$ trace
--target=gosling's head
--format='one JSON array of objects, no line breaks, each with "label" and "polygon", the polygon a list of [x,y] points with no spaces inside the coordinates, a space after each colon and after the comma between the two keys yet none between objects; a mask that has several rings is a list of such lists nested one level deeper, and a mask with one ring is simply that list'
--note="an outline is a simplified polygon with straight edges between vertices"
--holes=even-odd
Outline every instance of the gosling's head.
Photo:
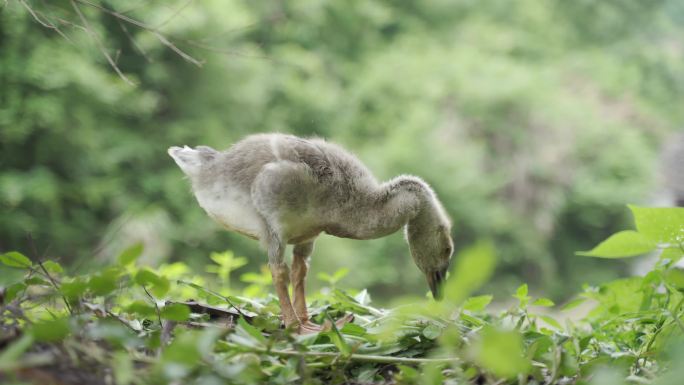
[{"label": "gosling's head", "polygon": [[412,257],[418,267],[425,275],[434,299],[442,299],[442,284],[446,277],[454,247],[451,235],[451,224],[439,202],[435,198],[430,201],[425,209],[415,218],[406,225],[406,236]]}]

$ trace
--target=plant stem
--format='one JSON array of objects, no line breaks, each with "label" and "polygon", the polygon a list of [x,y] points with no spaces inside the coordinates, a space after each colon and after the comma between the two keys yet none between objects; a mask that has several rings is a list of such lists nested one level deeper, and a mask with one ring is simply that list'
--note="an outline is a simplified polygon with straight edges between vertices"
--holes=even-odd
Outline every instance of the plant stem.
[{"label": "plant stem", "polygon": [[306,352],[291,350],[280,350],[261,348],[254,348],[246,347],[241,345],[229,344],[234,347],[238,347],[244,349],[246,348],[254,352],[289,357],[333,358],[341,360],[358,361],[362,362],[396,364],[398,363],[409,364],[444,363],[451,363],[458,362],[461,360],[455,357],[435,358],[416,358],[388,356],[360,354],[351,354],[347,356],[339,353],[331,352]]}]

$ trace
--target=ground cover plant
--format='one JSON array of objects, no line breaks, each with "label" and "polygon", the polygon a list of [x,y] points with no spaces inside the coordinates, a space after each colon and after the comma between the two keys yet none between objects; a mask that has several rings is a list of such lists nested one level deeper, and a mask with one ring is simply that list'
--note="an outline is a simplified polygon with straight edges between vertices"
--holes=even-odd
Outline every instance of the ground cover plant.
[{"label": "ground cover plant", "polygon": [[[616,233],[593,249],[572,257],[620,258],[652,253],[657,256],[652,270],[643,276],[628,277],[596,286],[586,286],[574,299],[559,307],[549,299],[532,297],[523,283],[509,299],[497,298],[498,310],[488,309],[494,297],[474,294],[490,277],[497,260],[496,249],[486,240],[475,244],[456,255],[445,288],[445,299],[439,303],[425,297],[390,309],[374,308],[367,290],[343,290],[338,286],[347,271],[318,275],[328,286],[311,296],[311,311],[315,321],[328,326],[318,334],[298,335],[281,328],[277,300],[271,293],[269,270],[242,274],[239,279],[248,286],[238,290],[231,279],[246,260],[227,252],[213,254],[205,272],[195,272],[181,262],[153,268],[137,263],[143,247],[135,244],[119,255],[116,263],[89,274],[71,275],[55,260],[44,258],[35,250],[27,255],[14,251],[1,254],[3,290],[0,299],[0,380],[4,383],[69,384],[282,384],[286,383],[333,384],[679,384],[684,373],[678,362],[684,359],[684,273],[674,266],[684,255],[684,208],[649,208],[630,206],[637,228]],[[355,321],[338,328],[331,321],[352,312]],[[590,303],[592,309],[580,317],[567,317],[567,313]]]}]

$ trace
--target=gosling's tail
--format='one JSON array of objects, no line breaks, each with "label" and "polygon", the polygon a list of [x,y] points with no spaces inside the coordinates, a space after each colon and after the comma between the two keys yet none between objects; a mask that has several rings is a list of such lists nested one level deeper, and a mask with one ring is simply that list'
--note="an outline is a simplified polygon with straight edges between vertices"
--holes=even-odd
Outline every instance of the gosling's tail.
[{"label": "gosling's tail", "polygon": [[182,147],[174,146],[170,147],[167,151],[184,173],[189,176],[195,175],[200,171],[201,167],[215,158],[217,151],[207,146],[198,146],[193,149],[186,145]]}]

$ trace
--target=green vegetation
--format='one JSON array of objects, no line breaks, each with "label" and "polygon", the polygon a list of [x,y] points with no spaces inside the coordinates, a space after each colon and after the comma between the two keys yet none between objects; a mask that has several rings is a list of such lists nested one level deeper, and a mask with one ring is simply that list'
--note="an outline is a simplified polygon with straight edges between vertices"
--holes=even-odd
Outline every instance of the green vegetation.
[{"label": "green vegetation", "polygon": [[[240,277],[252,285],[242,292],[227,284],[232,271],[245,262],[227,253],[213,255],[208,275],[195,273],[181,262],[153,269],[136,262],[143,249],[136,245],[120,254],[116,263],[92,274],[71,276],[56,262],[11,251],[0,256],[2,284],[3,349],[0,353],[0,380],[11,381],[105,384],[283,384],[297,382],[309,384],[636,384],[679,385],[683,368],[678,364],[684,356],[684,273],[672,265],[684,256],[684,208],[648,208],[631,206],[637,230],[619,232],[583,255],[612,258],[658,250],[660,257],[652,270],[644,276],[620,279],[597,286],[588,286],[573,300],[559,308],[549,299],[530,296],[526,283],[517,288],[509,307],[499,311],[488,310],[492,295],[470,296],[492,276],[497,258],[491,242],[481,242],[461,251],[446,282],[444,301],[418,300],[389,310],[371,307],[368,291],[344,291],[335,286],[345,273],[322,277],[329,286],[312,298],[314,319],[329,326],[318,334],[296,335],[281,328],[276,297],[270,294],[255,299],[251,294],[269,290],[269,275]],[[565,315],[586,301],[593,309],[583,316],[572,319]],[[332,320],[350,312],[356,318],[338,330]]]}]

